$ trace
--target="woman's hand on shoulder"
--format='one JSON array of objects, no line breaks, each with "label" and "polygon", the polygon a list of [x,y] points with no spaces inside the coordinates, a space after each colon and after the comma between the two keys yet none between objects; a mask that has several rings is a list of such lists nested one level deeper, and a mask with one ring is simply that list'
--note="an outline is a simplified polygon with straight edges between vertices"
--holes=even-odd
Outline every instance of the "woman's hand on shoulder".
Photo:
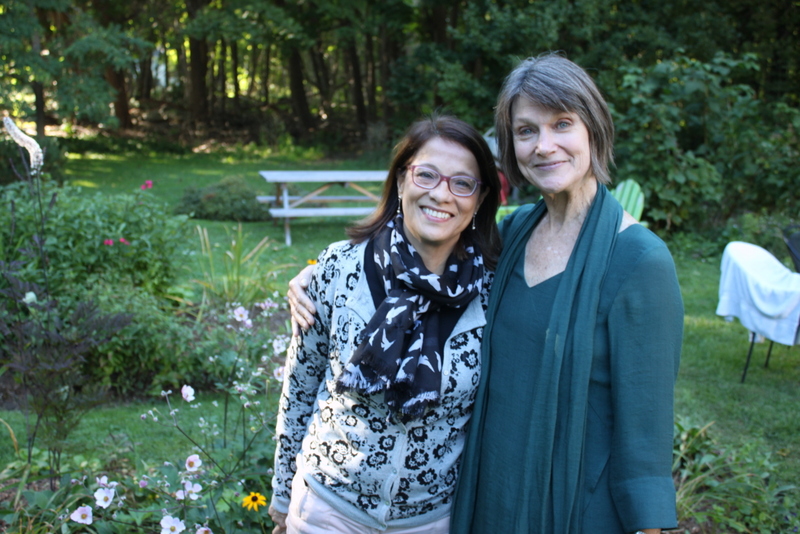
[{"label": "woman's hand on shoulder", "polygon": [[314,267],[310,265],[305,268],[289,282],[289,288],[287,295],[291,313],[293,334],[298,335],[301,329],[306,330],[315,323],[314,316],[316,310],[314,304],[308,296],[307,290]]}]

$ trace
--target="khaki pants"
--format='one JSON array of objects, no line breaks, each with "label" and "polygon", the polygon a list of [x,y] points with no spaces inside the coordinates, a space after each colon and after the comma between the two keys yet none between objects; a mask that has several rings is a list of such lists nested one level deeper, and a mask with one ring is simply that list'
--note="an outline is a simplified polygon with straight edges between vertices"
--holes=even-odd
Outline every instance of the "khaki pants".
[{"label": "khaki pants", "polygon": [[297,476],[293,480],[292,493],[286,522],[287,534],[449,534],[449,515],[430,523],[412,527],[391,527],[384,531],[366,526],[352,520],[334,509],[307,487],[301,476]]}]

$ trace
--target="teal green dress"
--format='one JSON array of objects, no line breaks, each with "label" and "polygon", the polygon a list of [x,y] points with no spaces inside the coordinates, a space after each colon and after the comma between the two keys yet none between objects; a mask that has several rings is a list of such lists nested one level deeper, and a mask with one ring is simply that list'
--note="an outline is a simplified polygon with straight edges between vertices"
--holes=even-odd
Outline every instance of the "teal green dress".
[{"label": "teal green dress", "polygon": [[524,248],[530,233],[545,212],[542,205],[521,208],[503,227],[504,249],[492,288],[483,343],[482,374],[451,516],[451,533],[622,534],[645,528],[676,528],[675,491],[671,475],[674,383],[677,375],[683,324],[683,307],[673,261],[663,241],[638,224],[618,233],[623,210],[601,185],[565,272],[530,288],[524,282]]}]

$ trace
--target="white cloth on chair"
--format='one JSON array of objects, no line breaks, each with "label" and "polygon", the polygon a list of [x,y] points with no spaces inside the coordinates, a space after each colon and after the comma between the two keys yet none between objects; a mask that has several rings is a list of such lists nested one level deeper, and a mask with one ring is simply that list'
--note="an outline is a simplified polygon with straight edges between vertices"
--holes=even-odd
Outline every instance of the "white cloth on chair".
[{"label": "white cloth on chair", "polygon": [[737,317],[747,329],[775,342],[790,346],[796,343],[800,313],[800,274],[791,271],[769,252],[759,246],[743,242],[731,242],[726,246],[722,258],[719,291],[719,301],[716,314],[727,317]]}]

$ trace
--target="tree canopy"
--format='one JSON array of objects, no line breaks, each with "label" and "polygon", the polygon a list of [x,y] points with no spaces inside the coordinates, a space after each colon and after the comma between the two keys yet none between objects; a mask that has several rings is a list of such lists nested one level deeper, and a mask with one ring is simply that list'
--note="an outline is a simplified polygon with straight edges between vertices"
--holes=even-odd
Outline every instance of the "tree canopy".
[{"label": "tree canopy", "polygon": [[[618,124],[618,170],[640,179],[648,195],[659,192],[655,216],[668,226],[687,220],[680,194],[669,189],[684,183],[695,184],[714,202],[723,202],[722,176],[742,175],[728,211],[735,210],[748,194],[748,183],[778,149],[771,171],[781,174],[797,151],[797,112],[800,95],[800,4],[787,0],[632,0],[300,0],[130,0],[8,0],[0,6],[0,107],[17,116],[35,118],[40,136],[46,124],[101,123],[110,127],[137,128],[161,121],[177,122],[184,131],[200,135],[212,129],[226,129],[245,142],[274,142],[282,135],[331,147],[386,146],[411,120],[437,109],[453,113],[484,130],[492,125],[495,98],[505,76],[521,58],[558,50],[591,72],[611,104]],[[740,159],[749,149],[756,159]],[[652,151],[631,150],[648,145]]]}]

